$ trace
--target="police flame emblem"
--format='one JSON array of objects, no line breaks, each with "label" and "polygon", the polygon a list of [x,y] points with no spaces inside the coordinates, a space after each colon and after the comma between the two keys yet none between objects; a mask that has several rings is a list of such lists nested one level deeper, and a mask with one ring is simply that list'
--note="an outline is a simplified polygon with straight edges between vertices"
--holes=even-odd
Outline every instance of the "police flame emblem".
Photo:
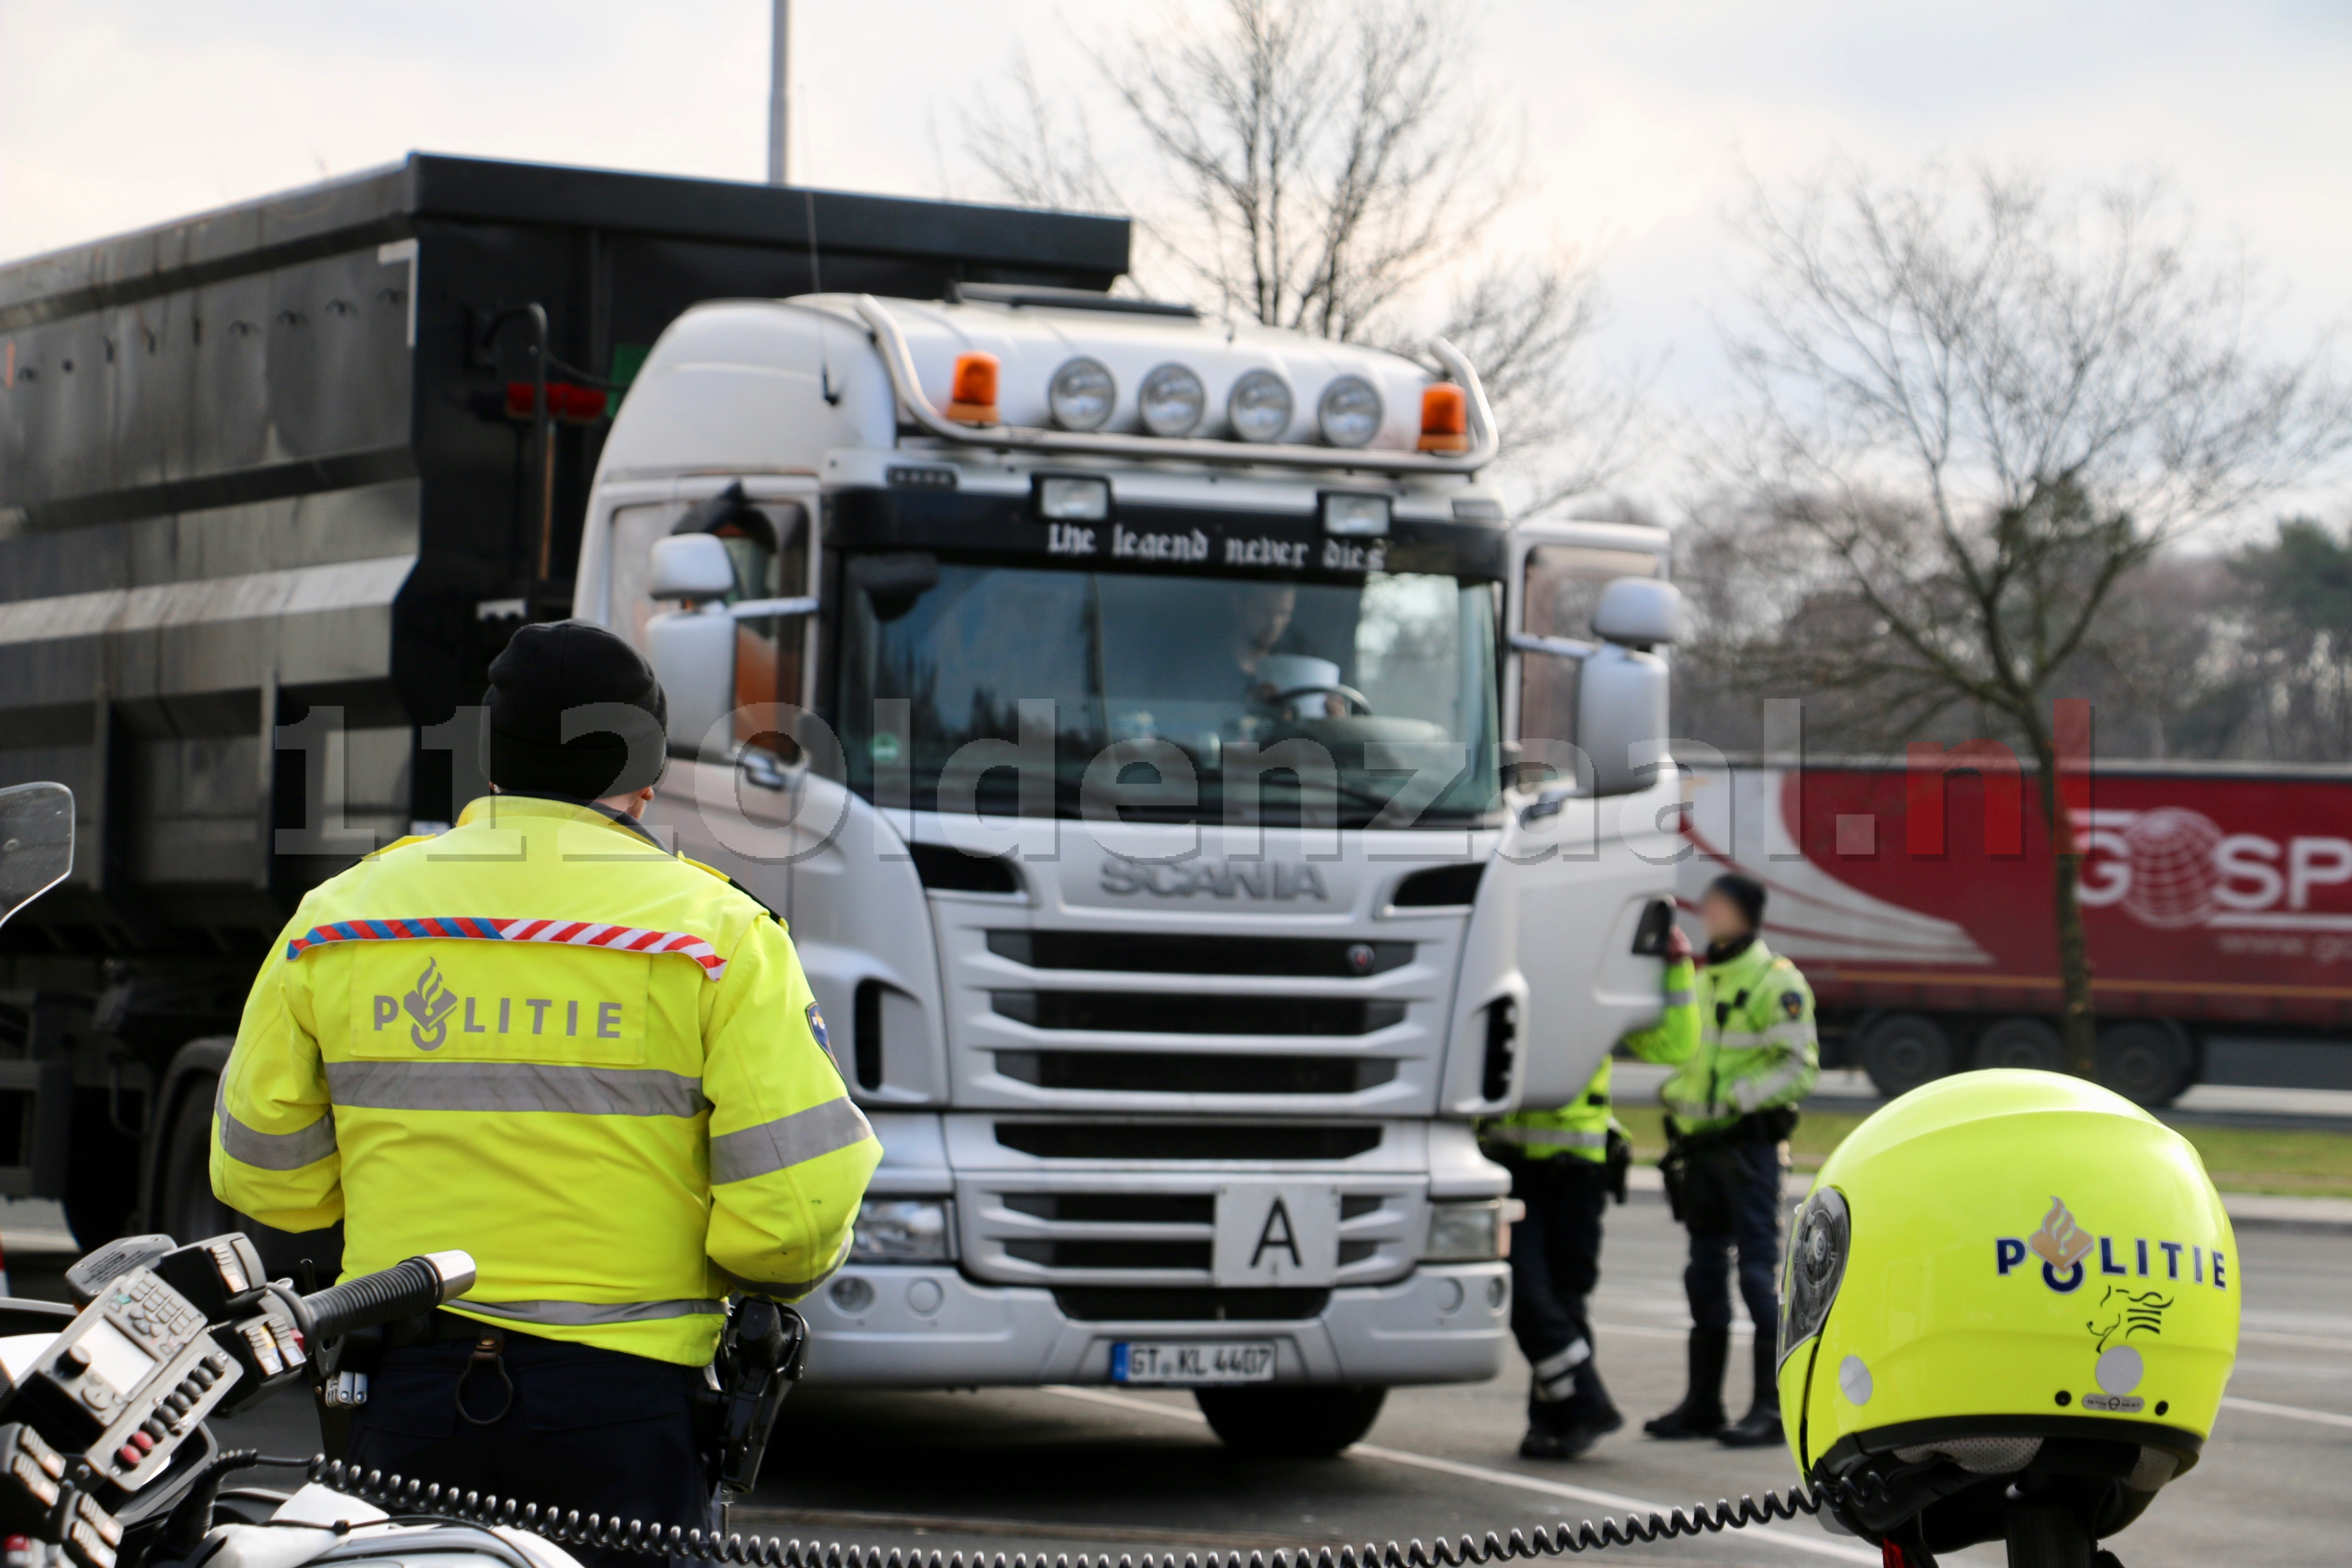
[{"label": "police flame emblem", "polygon": [[2045,1217],[2039,1230],[2028,1239],[2028,1248],[2053,1269],[2063,1270],[2080,1261],[2094,1247],[2094,1239],[2081,1229],[2062,1199],[2053,1197],[2052,1208]]},{"label": "police flame emblem", "polygon": [[419,1050],[429,1051],[439,1049],[446,1040],[446,1017],[458,1007],[458,999],[449,991],[437,967],[437,963],[430,959],[413,988],[401,999],[401,1008],[412,1019],[411,1040]]}]

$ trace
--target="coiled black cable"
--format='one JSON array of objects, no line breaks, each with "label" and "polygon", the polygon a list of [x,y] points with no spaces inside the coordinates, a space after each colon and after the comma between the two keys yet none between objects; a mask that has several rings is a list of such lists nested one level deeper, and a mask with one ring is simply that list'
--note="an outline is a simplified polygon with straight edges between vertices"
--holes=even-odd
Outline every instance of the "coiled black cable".
[{"label": "coiled black cable", "polygon": [[1843,1480],[1659,1512],[1496,1532],[1412,1542],[1222,1552],[1097,1554],[924,1552],[709,1531],[553,1509],[360,1468],[320,1456],[310,1466],[310,1480],[401,1515],[426,1516],[476,1525],[520,1528],[562,1545],[771,1568],[1451,1568],[1654,1542],[1815,1515],[1831,1501],[1855,1504],[1881,1489]]}]

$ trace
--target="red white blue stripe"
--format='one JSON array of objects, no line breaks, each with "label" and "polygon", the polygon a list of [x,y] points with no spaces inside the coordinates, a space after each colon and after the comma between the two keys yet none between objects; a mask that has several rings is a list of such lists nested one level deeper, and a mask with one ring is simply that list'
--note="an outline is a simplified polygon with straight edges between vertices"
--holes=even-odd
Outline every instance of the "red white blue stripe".
[{"label": "red white blue stripe", "polygon": [[548,943],[618,951],[686,956],[698,964],[711,981],[723,977],[727,965],[709,942],[691,935],[593,923],[543,919],[499,919],[482,917],[425,917],[415,918],[349,920],[316,926],[288,944],[286,956],[290,963],[313,947],[346,942],[450,939]]}]

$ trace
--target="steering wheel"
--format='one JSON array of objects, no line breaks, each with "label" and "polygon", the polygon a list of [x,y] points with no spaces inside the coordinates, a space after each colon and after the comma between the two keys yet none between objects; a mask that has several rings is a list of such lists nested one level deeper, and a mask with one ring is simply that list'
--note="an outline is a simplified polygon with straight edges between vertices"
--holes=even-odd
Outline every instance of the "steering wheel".
[{"label": "steering wheel", "polygon": [[1268,706],[1280,708],[1297,697],[1317,694],[1339,696],[1360,713],[1368,716],[1372,713],[1371,706],[1362,693],[1341,683],[1303,685],[1280,691],[1265,699]]}]

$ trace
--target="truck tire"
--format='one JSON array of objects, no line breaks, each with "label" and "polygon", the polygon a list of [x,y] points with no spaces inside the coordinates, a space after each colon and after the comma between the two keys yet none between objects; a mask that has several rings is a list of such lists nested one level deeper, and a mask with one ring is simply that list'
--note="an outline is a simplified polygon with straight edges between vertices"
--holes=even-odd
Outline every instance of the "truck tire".
[{"label": "truck tire", "polygon": [[2040,1018],[2016,1016],[2000,1019],[1987,1029],[1977,1044],[1974,1065],[1979,1068],[2015,1068],[2063,1072],[2067,1069],[2063,1039],[2055,1026]]},{"label": "truck tire", "polygon": [[1916,1012],[1884,1015],[1867,1027],[1860,1045],[1864,1067],[1874,1086],[1886,1098],[1895,1098],[1954,1071],[1958,1062],[1950,1038],[1937,1019]]},{"label": "truck tire", "polygon": [[2142,1106],[2156,1107],[2170,1103],[2188,1086],[2193,1058],[2189,1042],[2178,1027],[2160,1020],[2120,1021],[2101,1030],[2096,1043],[2100,1082]]},{"label": "truck tire", "polygon": [[213,1109],[218,1080],[208,1074],[184,1077],[159,1155],[160,1196],[152,1228],[185,1243],[242,1228],[240,1219],[212,1193],[209,1166]]},{"label": "truck tire", "polygon": [[1195,1399],[1209,1425],[1228,1448],[1238,1454],[1264,1458],[1328,1458],[1351,1445],[1370,1430],[1382,1406],[1387,1389],[1379,1386],[1262,1385],[1195,1389]]},{"label": "truck tire", "polygon": [[66,1189],[62,1204],[68,1226],[77,1244],[85,1250],[94,1249],[123,1234],[125,1221],[137,1204],[141,1158],[140,1141],[122,1133],[114,1124],[105,1090],[79,1090],[74,1093]]}]

